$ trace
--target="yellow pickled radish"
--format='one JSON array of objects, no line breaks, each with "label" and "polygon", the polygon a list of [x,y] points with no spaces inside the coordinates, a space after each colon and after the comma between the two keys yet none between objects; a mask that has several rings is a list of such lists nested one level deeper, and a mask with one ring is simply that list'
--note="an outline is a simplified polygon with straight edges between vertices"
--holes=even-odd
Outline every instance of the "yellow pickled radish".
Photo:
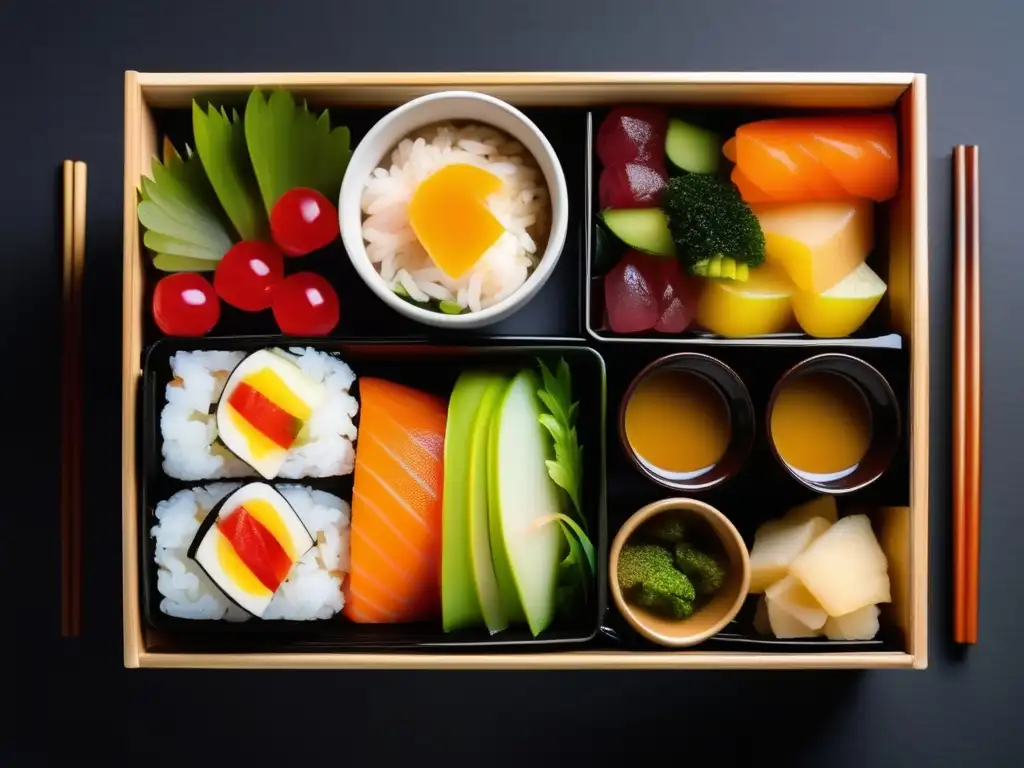
[{"label": "yellow pickled radish", "polygon": [[873,207],[870,200],[850,200],[760,204],[751,206],[764,232],[766,260],[784,268],[798,290],[813,293],[820,293],[834,286],[867,258],[874,245]]},{"label": "yellow pickled radish", "polygon": [[813,294],[797,290],[793,292],[792,305],[797,322],[806,334],[819,338],[839,338],[849,336],[860,328],[878,305],[887,289],[886,284],[866,262],[861,264],[835,286],[820,294]]},{"label": "yellow pickled radish", "polygon": [[724,279],[706,279],[698,303],[696,318],[698,323],[710,332],[729,337],[743,337],[782,332],[788,329],[792,321],[790,299],[793,289],[792,284],[780,268],[766,264],[756,269],[750,270],[748,279],[742,282]]},{"label": "yellow pickled radish", "polygon": [[463,276],[497,240],[505,229],[486,206],[486,197],[502,189],[503,181],[493,173],[470,164],[453,164],[441,168],[419,184],[408,204],[408,216],[411,227],[420,243],[437,266],[453,279]]}]

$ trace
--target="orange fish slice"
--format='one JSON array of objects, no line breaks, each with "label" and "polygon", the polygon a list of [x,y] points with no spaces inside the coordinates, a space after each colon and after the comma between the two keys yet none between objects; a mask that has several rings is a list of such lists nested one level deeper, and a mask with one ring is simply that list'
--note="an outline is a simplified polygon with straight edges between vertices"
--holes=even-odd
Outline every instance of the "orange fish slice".
[{"label": "orange fish slice", "polygon": [[[749,123],[739,127],[726,152],[735,156],[736,170],[747,185],[735,181],[748,202],[831,200],[855,197],[882,201],[890,199],[896,194],[898,183],[897,135],[895,118],[890,115],[859,115],[801,118],[785,118]],[[744,188],[752,195],[748,200]]]},{"label": "orange fish slice", "polygon": [[359,433],[355,464],[350,543],[350,565],[343,615],[357,623],[392,623],[418,621],[436,617],[440,610],[439,574],[441,551],[441,523],[444,439],[447,416],[447,403],[432,395],[384,380],[364,377],[359,380],[361,400]]}]

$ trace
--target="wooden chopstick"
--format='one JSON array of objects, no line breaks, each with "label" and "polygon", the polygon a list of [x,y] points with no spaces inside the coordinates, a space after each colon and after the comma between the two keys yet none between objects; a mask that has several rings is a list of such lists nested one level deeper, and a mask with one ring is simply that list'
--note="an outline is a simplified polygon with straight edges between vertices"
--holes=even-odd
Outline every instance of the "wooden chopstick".
[{"label": "wooden chopstick", "polygon": [[981,376],[980,289],[980,211],[978,146],[959,145],[954,149],[955,211],[954,295],[954,387],[953,460],[954,545],[954,638],[957,643],[974,644],[978,641],[981,467]]},{"label": "wooden chopstick", "polygon": [[86,214],[86,166],[82,162],[65,161],[63,165],[62,309],[62,380],[61,549],[61,635],[73,638],[81,633],[82,562],[81,557],[82,470],[81,465],[82,439],[82,364],[81,343],[82,292],[84,272]]}]

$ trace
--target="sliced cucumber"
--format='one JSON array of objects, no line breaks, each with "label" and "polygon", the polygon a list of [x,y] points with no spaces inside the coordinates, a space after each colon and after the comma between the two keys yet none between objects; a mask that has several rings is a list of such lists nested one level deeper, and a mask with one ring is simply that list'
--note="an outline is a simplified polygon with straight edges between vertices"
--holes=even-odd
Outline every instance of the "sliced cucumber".
[{"label": "sliced cucumber", "polygon": [[628,246],[637,250],[660,256],[672,256],[676,251],[664,212],[659,208],[645,208],[643,209],[610,209],[602,212],[601,217],[608,229]]},{"label": "sliced cucumber", "polygon": [[719,135],[711,131],[676,118],[670,120],[665,143],[666,155],[673,165],[684,171],[700,174],[711,174],[718,171],[722,150],[722,141]]}]

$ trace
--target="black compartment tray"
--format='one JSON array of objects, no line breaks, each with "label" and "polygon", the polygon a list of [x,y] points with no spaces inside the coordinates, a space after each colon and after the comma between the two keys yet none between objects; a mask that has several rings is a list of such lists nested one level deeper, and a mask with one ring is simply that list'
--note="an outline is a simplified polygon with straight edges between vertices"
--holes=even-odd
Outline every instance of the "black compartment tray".
[{"label": "black compartment tray", "polygon": [[[457,337],[460,344],[467,339],[479,342],[495,338],[550,337],[583,339],[582,310],[585,283],[581,271],[585,234],[585,185],[587,110],[545,107],[524,110],[549,140],[561,163],[569,188],[569,223],[562,256],[545,284],[523,310],[485,329],[460,331]],[[396,313],[376,297],[354,269],[339,239],[306,257],[286,259],[286,274],[309,270],[325,276],[338,292],[342,316],[331,338],[386,342],[395,339],[442,339],[446,334]],[[214,332],[219,336],[228,337],[279,333],[270,311],[247,313],[222,303],[222,315]],[[191,110],[157,108],[152,114],[159,133],[168,137],[180,150],[193,143]],[[329,109],[332,125],[344,125],[350,128],[353,148],[388,110],[369,108],[334,108]],[[154,284],[165,274],[154,269],[147,259],[144,301],[144,338],[147,345],[163,337],[149,312]],[[232,97],[214,99],[215,104],[232,104]],[[233,98],[240,111],[246,102]]]},{"label": "black compartment tray", "polygon": [[[604,479],[606,386],[604,361],[595,350],[558,339],[488,340],[487,345],[439,346],[404,340],[378,341],[331,339],[284,339],[280,337],[239,336],[227,338],[161,339],[146,353],[141,384],[143,405],[140,432],[142,481],[139,485],[141,582],[140,600],[144,621],[155,633],[156,644],[173,637],[173,649],[185,652],[331,651],[445,649],[507,650],[577,645],[593,639],[606,612],[607,540]],[[584,451],[585,488],[582,502],[598,557],[597,587],[587,607],[571,617],[558,617],[549,629],[534,639],[525,628],[511,628],[492,637],[484,630],[443,633],[438,623],[377,625],[355,624],[341,617],[307,622],[278,620],[235,622],[177,619],[161,612],[152,531],[155,505],[180,490],[222,481],[182,481],[169,478],[162,471],[160,419],[166,383],[170,380],[169,358],[179,350],[253,350],[269,347],[310,347],[339,355],[360,376],[378,376],[448,397],[458,373],[466,367],[481,366],[515,369],[535,365],[538,356],[549,361],[563,355],[573,370],[574,395],[580,402],[579,432]],[[285,481],[280,484],[300,484],[334,493],[347,501],[351,498],[352,475],[339,478]],[[353,391],[358,398],[358,379]]]},{"label": "black compartment tray", "polygon": [[[755,411],[755,434],[752,450],[742,469],[733,477],[712,488],[683,494],[663,487],[643,475],[628,458],[618,436],[619,409],[629,383],[647,365],[662,356],[687,350],[637,340],[603,349],[608,357],[607,474],[607,523],[612,537],[629,516],[652,501],[681,495],[699,498],[720,510],[736,525],[749,550],[757,527],[769,519],[782,515],[788,508],[816,496],[798,482],[775,460],[768,442],[765,420],[767,403],[774,383],[793,365],[816,354],[837,351],[798,347],[722,345],[691,350],[715,357],[733,369],[747,386]],[[737,618],[722,632],[699,646],[703,649],[758,652],[873,651],[903,651],[903,639],[884,622],[879,637],[869,641],[832,641],[822,638],[782,640],[760,635],[752,628],[756,596],[750,596]],[[906,407],[901,409],[902,438],[892,463],[880,478],[863,489],[837,498],[839,510],[909,505],[910,480]],[[902,407],[909,399],[909,361],[906,349],[868,349],[842,350],[875,366],[890,383]],[[618,647],[649,651],[667,650],[639,636],[612,607],[601,627],[602,639]]]}]

